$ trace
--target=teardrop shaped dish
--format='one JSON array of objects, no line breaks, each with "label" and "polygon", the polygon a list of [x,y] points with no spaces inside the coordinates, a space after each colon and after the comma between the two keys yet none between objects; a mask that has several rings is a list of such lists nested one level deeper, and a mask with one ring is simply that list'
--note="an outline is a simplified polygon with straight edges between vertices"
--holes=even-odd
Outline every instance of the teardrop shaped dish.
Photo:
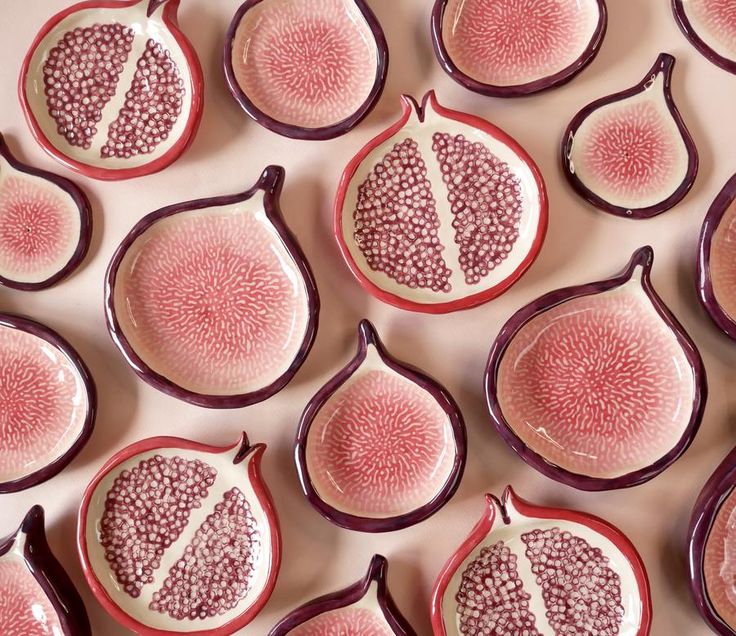
[{"label": "teardrop shaped dish", "polygon": [[388,562],[382,555],[376,555],[372,558],[367,574],[359,581],[345,589],[320,597],[296,609],[281,621],[269,632],[269,636],[321,636],[328,634],[371,636],[416,636],[416,633],[395,605],[387,585]]},{"label": "teardrop shaped dish", "polygon": [[531,636],[573,634],[588,634],[598,636],[647,636],[650,632],[652,609],[647,572],[636,549],[620,530],[599,518],[582,512],[536,506],[518,497],[509,485],[500,500],[488,493],[484,514],[467,539],[446,563],[434,586],[431,611],[434,636],[451,636],[527,634]]},{"label": "teardrop shaped dish", "polygon": [[672,97],[671,81],[675,58],[663,52],[641,82],[624,91],[596,100],[577,113],[567,128],[562,140],[561,159],[565,177],[580,196],[603,211],[622,217],[638,219],[650,218],[668,210],[682,200],[692,187],[698,171],[698,156],[696,148]]},{"label": "teardrop shaped dish", "polygon": [[638,249],[622,274],[611,279],[552,291],[517,311],[503,327],[491,349],[485,376],[486,395],[493,423],[501,436],[527,463],[552,479],[583,490],[604,490],[634,486],[653,478],[681,456],[691,443],[700,424],[707,396],[707,385],[704,364],[693,342],[654,290],[650,278],[653,256],[651,246]]},{"label": "teardrop shaped dish", "polygon": [[50,287],[70,275],[82,262],[88,251],[92,233],[92,218],[90,204],[83,191],[72,182],[58,175],[23,164],[13,156],[4,138],[0,133],[0,285],[26,291],[35,291]]},{"label": "teardrop shaped dish", "polygon": [[710,61],[731,73],[736,73],[736,4],[728,0],[672,0],[672,5],[675,18],[681,30],[694,47]]},{"label": "teardrop shaped dish", "polygon": [[604,0],[459,0],[435,0],[432,16],[432,37],[435,54],[441,66],[454,80],[468,89],[485,95],[499,97],[518,97],[557,87],[569,81],[593,61],[601,47],[607,27],[607,10]]},{"label": "teardrop shaped dish", "polygon": [[88,441],[94,426],[96,407],[96,392],[93,380],[81,357],[58,333],[34,321],[14,315],[0,314],[0,436],[0,493],[16,492],[44,482],[57,474],[72,461]]},{"label": "teardrop shaped dish", "polygon": [[342,527],[365,532],[383,532],[401,529],[420,522],[437,512],[455,493],[461,480],[466,460],[466,430],[460,410],[447,390],[422,372],[397,360],[386,351],[373,325],[367,319],[360,322],[358,349],[354,358],[321,388],[308,404],[302,416],[296,438],[296,462],[302,489],[309,500],[323,516]]},{"label": "teardrop shaped dish", "polygon": [[541,173],[527,152],[503,131],[479,117],[443,108],[430,90],[419,105],[411,96],[402,96],[402,118],[360,150],[344,170],[337,194],[334,211],[335,234],[345,261],[362,286],[378,299],[401,308],[429,313],[442,313],[474,307],[500,295],[518,280],[536,258],[546,235],[548,212],[547,194]]},{"label": "teardrop shaped dish", "polygon": [[19,529],[13,534],[0,540],[0,631],[4,636],[91,636],[91,630],[86,610],[82,600],[69,577],[51,551],[46,539],[44,525],[44,509],[35,504],[26,515]]},{"label": "teardrop shaped dish", "polygon": [[137,634],[148,636],[182,633],[212,636],[229,636],[249,623],[259,613],[273,591],[280,566],[281,544],[279,525],[271,497],[260,473],[265,444],[250,445],[245,433],[237,443],[221,449],[178,438],[160,437],[141,440],[116,453],[100,470],[85,491],[80,510],[77,533],[79,552],[85,576],[97,600],[116,621]]},{"label": "teardrop shaped dish", "polygon": [[169,206],[145,216],[128,234],[113,257],[107,273],[106,295],[107,323],[113,339],[138,375],[157,389],[191,403],[210,408],[237,408],[259,402],[278,392],[290,381],[310,351],[317,329],[319,301],[311,270],[296,240],[283,221],[278,201],[285,177],[282,167],[268,166],[257,183],[243,193],[191,201]]},{"label": "teardrop shaped dish", "polygon": [[19,97],[28,123],[38,143],[52,156],[69,168],[92,178],[110,180],[134,178],[161,170],[177,159],[193,140],[201,118],[203,103],[203,76],[196,53],[177,25],[178,0],[90,0],[72,5],[49,19],[39,32],[24,60],[19,81]]},{"label": "teardrop shaped dish", "polygon": [[246,0],[236,13],[228,31],[224,53],[224,69],[230,91],[246,113],[263,126],[284,136],[300,139],[325,140],[345,134],[366,117],[374,107],[383,91],[388,69],[388,48],[381,26],[365,0],[312,0],[306,3],[301,0]]}]

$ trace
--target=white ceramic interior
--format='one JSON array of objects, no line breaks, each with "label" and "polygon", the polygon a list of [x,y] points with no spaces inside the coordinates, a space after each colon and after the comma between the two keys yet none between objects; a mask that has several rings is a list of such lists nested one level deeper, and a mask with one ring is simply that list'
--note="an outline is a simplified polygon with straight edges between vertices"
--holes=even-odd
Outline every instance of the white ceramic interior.
[{"label": "white ceramic interior", "polygon": [[736,554],[734,550],[736,543],[736,497],[732,489],[724,498],[717,512],[705,544],[703,566],[703,579],[707,595],[716,612],[732,629],[736,629],[736,588],[733,583],[736,578]]},{"label": "white ceramic interior", "polygon": [[715,0],[682,0],[682,5],[684,12],[698,37],[717,53],[727,59],[736,60],[736,21],[734,21],[734,7],[730,2]]}]

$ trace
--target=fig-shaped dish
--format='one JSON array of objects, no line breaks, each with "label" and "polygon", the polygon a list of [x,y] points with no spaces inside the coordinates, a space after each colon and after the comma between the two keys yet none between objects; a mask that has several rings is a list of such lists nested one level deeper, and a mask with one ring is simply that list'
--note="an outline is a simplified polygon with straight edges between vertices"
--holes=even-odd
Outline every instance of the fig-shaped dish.
[{"label": "fig-shaped dish", "polygon": [[259,402],[279,391],[291,380],[311,349],[316,333],[319,308],[318,294],[309,265],[296,240],[283,221],[278,200],[284,183],[284,169],[269,165],[255,185],[243,193],[180,203],[151,213],[136,224],[115,253],[107,273],[106,295],[107,323],[113,339],[136,373],[148,383],[169,395],[208,408],[237,408]]},{"label": "fig-shaped dish", "polygon": [[408,96],[402,96],[402,117],[361,149],[344,170],[337,194],[334,211],[334,229],[344,260],[363,287],[378,299],[401,308],[428,313],[442,313],[475,307],[500,295],[519,279],[535,259],[545,238],[548,216],[547,195],[542,175],[528,153],[512,138],[492,124],[476,116],[443,108],[430,90],[420,104]]},{"label": "fig-shaped dish", "polygon": [[577,113],[565,131],[561,146],[561,161],[565,177],[579,195],[594,206],[606,212],[626,218],[643,219],[655,216],[672,208],[684,198],[694,183],[698,170],[698,153],[693,140],[676,106],[670,89],[675,57],[663,53],[639,83],[621,92],[596,100]]},{"label": "fig-shaped dish", "polygon": [[41,28],[23,62],[19,82],[19,96],[25,116],[35,138],[45,151],[67,167],[90,177],[103,180],[128,179],[157,172],[175,161],[193,140],[201,118],[203,105],[203,76],[196,53],[177,25],[178,0],[87,0],[70,6],[50,18]]},{"label": "fig-shaped dish", "polygon": [[322,596],[296,609],[281,621],[269,632],[269,636],[322,636],[326,634],[359,634],[363,636],[416,636],[416,633],[394,603],[387,585],[388,562],[382,555],[375,555],[372,559],[367,573],[361,580],[342,590]]},{"label": "fig-shaped dish", "polygon": [[23,164],[13,156],[3,136],[0,133],[0,285],[26,291],[36,291],[50,287],[70,275],[82,262],[88,251],[92,232],[92,218],[90,204],[84,192],[71,181],[58,175]]},{"label": "fig-shaped dish", "polygon": [[277,133],[291,138],[317,140],[332,139],[351,130],[370,113],[381,96],[388,71],[388,47],[381,26],[365,0],[246,0],[236,13],[227,34],[224,55],[224,69],[230,91],[247,114],[260,124]]},{"label": "fig-shaped dish", "polygon": [[736,8],[731,0],[672,0],[672,5],[675,18],[681,30],[694,47],[711,62],[732,73],[736,73]]},{"label": "fig-shaped dish", "polygon": [[79,514],[77,540],[84,574],[97,600],[115,620],[138,635],[151,636],[181,633],[212,636],[229,636],[248,624],[261,610],[273,591],[280,566],[281,542],[277,516],[269,493],[261,475],[261,461],[266,448],[264,444],[251,445],[244,433],[238,442],[222,449],[179,438],[157,437],[139,441],[116,453],[102,468],[85,490]]},{"label": "fig-shaped dish", "polygon": [[323,516],[342,527],[365,532],[383,532],[401,529],[422,521],[436,512],[453,496],[461,481],[466,459],[466,430],[460,410],[448,391],[437,382],[420,371],[397,360],[386,351],[373,325],[367,319],[360,322],[357,353],[349,363],[323,386],[309,402],[301,418],[296,441],[296,462],[302,489],[309,500]]},{"label": "fig-shaped dish", "polygon": [[91,636],[92,632],[84,604],[68,575],[51,551],[46,539],[44,524],[44,509],[36,504],[29,511],[16,532],[0,541],[0,633],[6,636],[39,636],[43,635],[64,636]]},{"label": "fig-shaped dish", "polygon": [[527,463],[549,477],[579,489],[604,490],[634,486],[653,478],[680,457],[692,442],[700,424],[707,395],[706,373],[699,352],[687,333],[656,293],[650,279],[654,251],[646,246],[636,251],[623,273],[614,278],[552,291],[517,311],[503,327],[491,349],[485,376],[486,394],[491,417],[499,434]]},{"label": "fig-shaped dish", "polygon": [[648,577],[643,563],[635,548],[620,530],[601,519],[582,512],[534,505],[518,497],[508,486],[501,499],[489,494],[483,516],[465,541],[446,563],[434,586],[431,611],[434,636],[467,636],[479,634],[577,634],[631,636],[647,636],[650,632],[652,611]]},{"label": "fig-shaped dish", "polygon": [[0,493],[16,492],[44,482],[57,474],[70,463],[86,444],[93,430],[96,410],[96,391],[92,376],[78,353],[59,334],[45,326],[23,317],[0,313],[0,394],[2,401],[0,412]]},{"label": "fig-shaped dish", "polygon": [[568,82],[592,62],[600,50],[607,28],[607,10],[604,0],[500,0],[490,3],[485,0],[435,0],[431,21],[432,37],[435,54],[441,66],[455,81],[474,92],[497,97],[518,97],[557,87]]}]

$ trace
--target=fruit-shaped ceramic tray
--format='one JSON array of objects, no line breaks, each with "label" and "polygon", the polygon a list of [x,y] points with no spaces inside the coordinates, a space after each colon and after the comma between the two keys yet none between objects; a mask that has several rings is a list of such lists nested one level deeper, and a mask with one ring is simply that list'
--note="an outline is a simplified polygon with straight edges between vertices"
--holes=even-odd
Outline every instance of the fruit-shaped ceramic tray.
[{"label": "fruit-shaped ceramic tray", "polygon": [[29,510],[17,532],[0,541],[0,632],[5,636],[91,636],[90,625],[84,604],[72,582],[49,548],[45,535],[43,507],[36,505]]},{"label": "fruit-shaped ceramic tray", "polygon": [[371,322],[364,320],[360,323],[358,349],[355,357],[312,398],[304,411],[297,434],[296,457],[300,481],[305,494],[318,511],[336,524],[355,530],[377,532],[397,530],[422,521],[440,509],[455,493],[462,477],[466,456],[466,430],[459,407],[444,387],[418,370],[397,360],[386,351]]},{"label": "fruit-shaped ceramic tray", "polygon": [[649,635],[652,610],[648,579],[644,565],[634,546],[617,528],[594,516],[575,511],[537,506],[519,498],[509,486],[500,500],[493,495],[486,495],[486,508],[482,517],[469,536],[443,568],[434,587],[432,602],[432,622],[434,636],[468,636],[482,634],[582,634],[600,636],[645,636]]},{"label": "fruit-shaped ceramic tray", "polygon": [[675,18],[682,31],[695,48],[703,54],[707,59],[728,71],[736,74],[736,8],[730,0],[672,0],[672,5]]},{"label": "fruit-shaped ceramic tray", "polygon": [[681,456],[694,439],[704,410],[707,393],[706,371],[695,345],[655,291],[650,280],[653,250],[647,246],[636,251],[623,273],[611,279],[552,291],[519,310],[503,327],[491,349],[486,372],[486,393],[492,420],[499,434],[526,462],[549,477],[584,490],[602,490],[632,486],[653,478]]},{"label": "fruit-shaped ceramic tray", "polygon": [[201,118],[203,103],[203,78],[197,55],[177,24],[178,0],[88,0],[68,7],[48,20],[35,38],[23,63],[19,83],[19,95],[26,118],[36,139],[47,152],[68,167],[90,177],[107,180],[132,178],[159,171],[177,159],[192,141]]},{"label": "fruit-shaped ceramic tray", "polygon": [[192,403],[209,408],[236,408],[262,401],[282,389],[289,382],[307,356],[316,335],[319,301],[311,270],[297,242],[284,223],[279,206],[285,170],[270,165],[254,186],[243,193],[179,203],[148,214],[131,230],[114,255],[107,274],[106,295],[107,323],[112,337],[138,375],[159,390]]},{"label": "fruit-shaped ceramic tray", "polygon": [[77,537],[84,574],[98,601],[124,627],[145,636],[185,633],[200,636],[229,636],[247,624],[256,616],[271,595],[280,566],[281,548],[279,525],[269,492],[261,477],[260,465],[266,445],[250,445],[244,433],[238,443],[221,449],[178,438],[161,437],[142,440],[118,452],[100,470],[85,491],[80,510]]},{"label": "fruit-shaped ceramic tray", "polygon": [[561,85],[569,81],[593,61],[601,46],[607,27],[607,10],[603,0],[497,0],[491,4],[484,0],[435,0],[432,16],[432,35],[435,54],[442,67],[456,81],[472,91],[495,97],[513,97],[531,94]]},{"label": "fruit-shaped ceramic tray", "polygon": [[248,0],[237,11],[227,34],[224,55],[224,66],[227,83],[235,99],[254,120],[273,131],[291,138],[325,140],[347,133],[371,112],[382,93],[388,70],[388,48],[381,26],[364,0]]},{"label": "fruit-shaped ceramic tray", "polygon": [[403,95],[401,119],[362,148],[344,170],[334,207],[335,233],[344,259],[361,285],[380,300],[408,310],[441,313],[474,307],[500,295],[519,279],[536,258],[545,237],[548,217],[548,204],[544,181],[535,163],[520,145],[500,129],[479,117],[443,108],[431,90],[420,103]]}]

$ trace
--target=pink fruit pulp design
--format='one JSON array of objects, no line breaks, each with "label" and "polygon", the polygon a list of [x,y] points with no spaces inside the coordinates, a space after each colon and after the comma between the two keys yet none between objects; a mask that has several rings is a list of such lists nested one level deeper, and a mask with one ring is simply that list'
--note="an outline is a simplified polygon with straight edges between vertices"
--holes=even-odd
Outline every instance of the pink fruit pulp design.
[{"label": "pink fruit pulp design", "polygon": [[706,540],[703,563],[703,577],[708,597],[716,612],[731,628],[736,629],[736,497],[732,490],[721,504]]},{"label": "pink fruit pulp design", "polygon": [[719,305],[732,319],[736,319],[736,263],[733,258],[736,253],[736,203],[731,203],[721,219],[718,226],[713,235],[710,254],[710,275],[715,297]]},{"label": "pink fruit pulp design", "polygon": [[374,610],[358,607],[345,607],[321,614],[290,631],[290,636],[394,636],[395,632]]},{"label": "pink fruit pulp design", "polygon": [[736,4],[731,0],[683,0],[683,7],[698,36],[704,40],[706,44],[721,54],[731,59],[736,59]]},{"label": "pink fruit pulp design", "polygon": [[236,79],[242,90],[259,110],[278,122],[306,128],[318,128],[334,125],[350,117],[366,102],[374,86],[377,70],[377,49],[371,30],[353,0],[310,0],[309,4],[298,0],[264,0],[247,11],[237,29],[232,49],[233,66]]},{"label": "pink fruit pulp design", "polygon": [[5,557],[0,562],[0,633],[4,636],[57,636],[64,633],[57,614],[48,599],[44,591],[29,570],[25,563],[18,559]]}]

